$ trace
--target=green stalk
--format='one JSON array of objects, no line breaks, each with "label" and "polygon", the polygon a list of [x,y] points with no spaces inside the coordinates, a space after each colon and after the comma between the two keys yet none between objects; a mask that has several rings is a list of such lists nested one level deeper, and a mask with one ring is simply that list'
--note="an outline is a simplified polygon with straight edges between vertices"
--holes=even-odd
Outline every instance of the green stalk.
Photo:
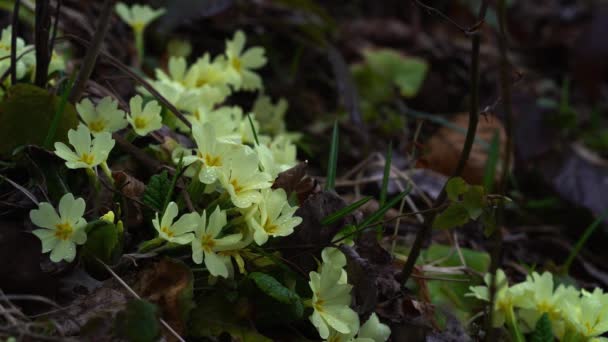
[{"label": "green stalk", "polygon": [[507,326],[511,336],[512,340],[516,342],[526,342],[526,341],[523,335],[520,330],[516,320],[513,310],[512,306],[507,313],[506,322],[505,322]]},{"label": "green stalk", "polygon": [[139,65],[143,65],[144,51],[144,31],[145,30],[141,29],[134,28],[134,32],[135,44],[137,53],[137,57]]},{"label": "green stalk", "polygon": [[580,237],[575,246],[570,253],[563,266],[562,267],[564,274],[568,274],[571,266],[574,260],[588,240],[595,231],[601,224],[606,217],[608,217],[608,208],[593,222],[586,228],[582,236]]}]

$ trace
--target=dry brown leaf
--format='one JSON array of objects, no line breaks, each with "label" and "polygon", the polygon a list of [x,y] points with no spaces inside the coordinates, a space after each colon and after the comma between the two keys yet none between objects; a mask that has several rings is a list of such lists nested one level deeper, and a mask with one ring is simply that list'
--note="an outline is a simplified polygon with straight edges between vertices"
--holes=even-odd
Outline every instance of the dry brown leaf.
[{"label": "dry brown leaf", "polygon": [[188,267],[178,261],[166,258],[158,262],[141,272],[138,278],[140,280],[135,284],[134,289],[143,298],[158,305],[162,308],[163,316],[167,323],[181,335],[185,332],[187,315],[192,306],[191,296],[193,280],[192,274]]},{"label": "dry brown leaf", "polygon": [[[427,153],[424,155],[425,167],[448,176],[452,174],[456,167],[461,154],[465,139],[465,134],[448,127],[442,127],[430,138],[426,145]],[[474,143],[470,156],[463,171],[462,176],[466,181],[472,184],[481,184],[483,180],[485,166],[488,156],[488,149],[480,144]],[[477,130],[476,139],[486,141],[489,145],[498,129],[500,137],[500,160],[504,160],[506,145],[506,135],[505,130],[501,122],[494,116],[488,115],[480,118]],[[451,120],[452,123],[466,130],[469,122],[468,113],[461,113],[454,116]],[[497,167],[496,175],[497,181],[501,174],[500,162]]]},{"label": "dry brown leaf", "polygon": [[121,193],[126,197],[125,219],[127,227],[139,226],[143,221],[143,217],[141,205],[133,199],[140,200],[145,188],[144,183],[123,171],[116,171],[111,173],[117,189],[120,189]]}]

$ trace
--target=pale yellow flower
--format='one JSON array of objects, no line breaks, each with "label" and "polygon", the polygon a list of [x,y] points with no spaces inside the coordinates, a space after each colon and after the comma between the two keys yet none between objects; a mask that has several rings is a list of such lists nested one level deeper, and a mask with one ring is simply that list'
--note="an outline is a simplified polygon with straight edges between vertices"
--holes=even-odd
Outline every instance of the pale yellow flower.
[{"label": "pale yellow flower", "polygon": [[104,97],[96,106],[88,99],[84,99],[76,105],[78,113],[93,135],[105,132],[113,133],[126,127],[128,123],[125,117],[125,112],[119,109],[118,108],[118,102],[110,97]]},{"label": "pale yellow flower", "polygon": [[250,48],[245,51],[245,46],[246,38],[244,33],[239,30],[235,34],[232,40],[226,41],[226,49],[225,53],[228,60],[228,66],[231,72],[236,75],[239,79],[234,85],[237,90],[240,89],[249,90],[262,89],[263,85],[260,76],[253,71],[265,65],[267,61],[265,55],[265,50],[261,47],[254,47]]},{"label": "pale yellow flower", "polygon": [[139,136],[144,136],[153,131],[159,130],[162,126],[162,118],[160,114],[162,109],[156,101],[150,101],[143,108],[143,100],[141,96],[138,95],[130,99],[130,112],[127,118],[133,129]]},{"label": "pale yellow flower", "polygon": [[70,149],[68,146],[61,142],[55,142],[55,154],[66,161],[66,166],[71,169],[84,168],[91,169],[106,161],[110,152],[114,146],[115,142],[112,138],[110,133],[104,132],[97,134],[93,140],[91,140],[91,131],[81,123],[76,130],[72,129],[68,131],[68,139],[74,150]]}]

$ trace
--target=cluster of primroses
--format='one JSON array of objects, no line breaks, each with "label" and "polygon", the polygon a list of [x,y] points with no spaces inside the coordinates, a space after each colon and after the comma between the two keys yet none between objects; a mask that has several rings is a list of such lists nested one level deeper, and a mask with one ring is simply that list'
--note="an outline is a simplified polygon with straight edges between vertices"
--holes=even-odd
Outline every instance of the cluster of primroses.
[{"label": "cluster of primroses", "polygon": [[[495,278],[496,288],[493,316],[493,326],[498,327],[507,326],[515,340],[524,333],[533,331],[539,319],[545,314],[550,318],[554,336],[561,341],[574,342],[601,341],[608,341],[605,337],[599,337],[608,331],[608,294],[597,288],[591,292],[584,290],[579,290],[571,286],[560,285],[556,287],[551,273],[547,272],[540,274],[533,272],[525,281],[510,287],[507,279],[503,270],[498,270]],[[486,274],[485,281],[487,286],[473,286],[469,295],[488,302],[491,277]]]},{"label": "cluster of primroses", "polygon": [[[225,53],[215,57],[205,54],[189,65],[185,56],[172,56],[168,62],[168,73],[157,68],[155,78],[148,82],[182,113],[189,124],[184,123],[153,100],[145,89],[139,89],[141,94],[130,99],[128,111],[120,109],[117,101],[109,96],[94,103],[88,98],[75,105],[82,123],[68,132],[69,145],[59,142],[55,143],[55,154],[64,160],[69,169],[84,169],[94,182],[98,175],[98,166],[111,182],[112,176],[107,160],[115,143],[112,134],[123,134],[128,140],[152,134],[165,124],[191,137],[194,145],[183,146],[172,140],[171,159],[178,168],[185,168],[184,174],[202,185],[205,193],[216,199],[201,212],[183,212],[175,202],[170,202],[151,222],[157,233],[157,237],[141,245],[156,248],[191,245],[193,263],[204,264],[211,276],[229,278],[234,277],[233,259],[241,273],[245,273],[245,261],[249,245],[263,246],[270,238],[290,235],[303,219],[294,215],[296,209],[283,189],[271,189],[279,173],[295,165],[298,134],[286,131],[284,120],[287,104],[284,99],[274,103],[267,96],[259,95],[249,114],[238,106],[225,105],[227,97],[236,91],[263,91],[262,79],[255,71],[266,63],[265,50],[260,47],[245,49],[245,36],[240,30],[226,44]],[[347,285],[346,258],[337,248],[323,250],[323,261],[318,272],[310,272],[310,282],[313,298],[307,302],[314,311],[310,318],[322,338],[332,341],[382,342],[388,339],[391,330],[374,314],[361,326],[358,315],[351,309],[351,285]],[[50,252],[51,261],[73,261],[76,256],[76,246],[86,243],[85,201],[68,193],[61,198],[57,210],[46,201],[30,212],[31,221],[41,228],[33,232],[42,242],[43,253]],[[164,11],[138,5],[130,7],[119,4],[116,11],[133,29],[136,35]],[[112,213],[100,218],[114,222]]]}]

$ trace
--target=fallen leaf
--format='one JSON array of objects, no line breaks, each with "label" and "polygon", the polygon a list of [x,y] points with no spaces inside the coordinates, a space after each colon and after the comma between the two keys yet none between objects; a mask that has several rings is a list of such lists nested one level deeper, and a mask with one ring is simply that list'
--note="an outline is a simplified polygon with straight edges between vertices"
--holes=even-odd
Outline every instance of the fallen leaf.
[{"label": "fallen leaf", "polygon": [[[484,175],[485,164],[488,158],[488,151],[487,146],[498,130],[500,137],[500,160],[504,160],[504,156],[506,147],[506,134],[504,128],[498,119],[489,115],[484,117],[480,117],[476,135],[476,139],[479,143],[474,143],[470,156],[465,166],[461,176],[470,184],[482,184]],[[429,140],[426,144],[428,151],[423,157],[427,164],[428,168],[448,176],[455,170],[463,148],[465,139],[465,134],[450,127],[441,127]],[[450,122],[466,131],[469,119],[467,113],[460,113],[453,117]],[[502,174],[500,162],[496,171],[496,178]]]},{"label": "fallen leaf", "polygon": [[190,312],[193,307],[193,278],[192,271],[183,262],[173,259],[165,258],[141,272],[133,289],[142,297],[161,307],[163,317],[171,327],[181,334],[185,331],[186,325]]}]

